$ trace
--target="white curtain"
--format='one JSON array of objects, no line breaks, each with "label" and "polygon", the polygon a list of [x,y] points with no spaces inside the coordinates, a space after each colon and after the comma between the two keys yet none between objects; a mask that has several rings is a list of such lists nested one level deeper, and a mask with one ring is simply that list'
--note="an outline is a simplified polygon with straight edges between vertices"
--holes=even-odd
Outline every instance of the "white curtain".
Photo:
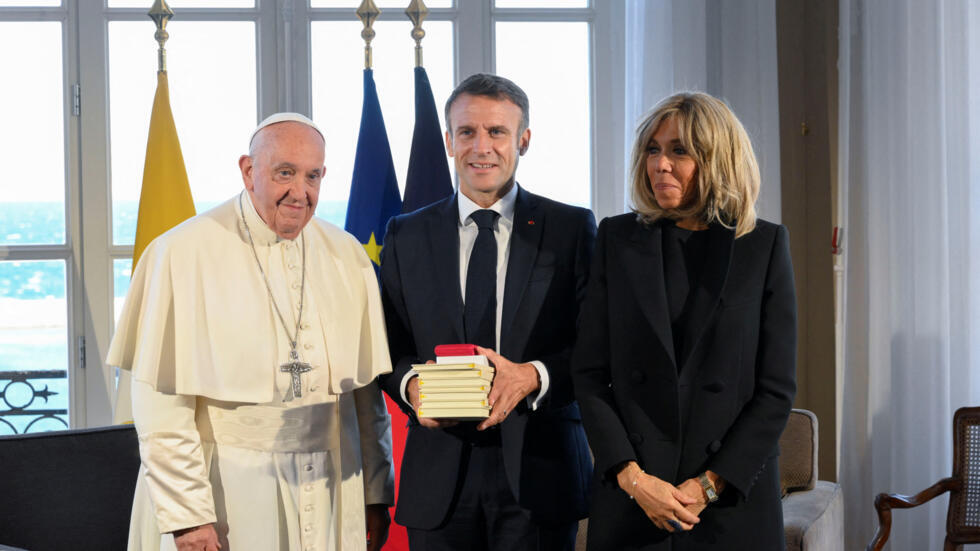
[{"label": "white curtain", "polygon": [[[980,156],[980,3],[970,0],[840,0],[840,178],[844,237],[843,386],[840,480],[845,493],[846,549],[864,549],[877,525],[872,501],[878,492],[916,493],[952,473],[951,418],[957,407],[980,404]],[[944,497],[919,508],[894,512],[890,547],[893,551],[942,549],[948,500]]]},{"label": "white curtain", "polygon": [[[625,92],[623,116],[627,122],[624,155],[628,158],[636,124],[658,101],[675,92],[685,90],[703,91],[725,100],[746,128],[759,161],[762,180],[758,208],[760,216],[771,221],[781,222],[780,165],[775,0],[626,0],[625,5]],[[630,196],[626,191],[623,202],[623,209]]]}]

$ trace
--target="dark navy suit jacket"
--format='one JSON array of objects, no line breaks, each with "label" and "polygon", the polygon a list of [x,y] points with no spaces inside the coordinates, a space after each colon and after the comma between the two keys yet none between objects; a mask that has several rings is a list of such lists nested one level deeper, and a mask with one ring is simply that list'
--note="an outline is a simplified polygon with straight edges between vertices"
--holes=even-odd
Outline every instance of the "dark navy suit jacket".
[{"label": "dark navy suit jacket", "polygon": [[[587,515],[592,465],[578,406],[574,400],[569,369],[580,304],[584,297],[596,228],[591,211],[566,205],[518,189],[504,291],[499,353],[513,362],[542,361],[547,368],[550,387],[541,405],[534,412],[522,401],[499,427],[507,481],[519,504],[530,512],[534,521],[544,525],[572,522]],[[382,252],[381,281],[393,373],[380,379],[383,389],[409,415],[410,423],[401,470],[396,522],[412,528],[431,529],[446,520],[456,487],[465,444],[452,430],[430,429],[419,426],[410,405],[402,400],[399,385],[413,363],[434,359],[434,346],[463,342],[463,302],[460,292],[457,198],[453,196],[417,211],[393,218],[389,223]]]}]

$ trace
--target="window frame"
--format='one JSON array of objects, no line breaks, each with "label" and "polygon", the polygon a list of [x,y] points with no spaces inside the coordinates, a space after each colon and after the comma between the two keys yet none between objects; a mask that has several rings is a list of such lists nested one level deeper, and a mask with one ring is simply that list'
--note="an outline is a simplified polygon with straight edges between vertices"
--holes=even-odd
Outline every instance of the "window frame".
[{"label": "window frame", "polygon": [[78,64],[72,47],[77,39],[77,3],[64,0],[60,6],[40,7],[0,7],[0,22],[56,22],[61,23],[63,137],[63,165],[65,181],[64,199],[65,219],[65,243],[59,244],[0,245],[0,261],[52,260],[65,262],[65,273],[67,364],[69,396],[68,414],[70,426],[78,426],[85,421],[84,414],[89,394],[88,380],[80,361],[84,354],[84,343],[82,331],[84,324],[84,299],[77,294],[83,287],[82,273],[79,266],[82,258],[81,225],[79,210],[81,192],[78,157],[76,153],[79,141],[78,122],[72,111],[73,95],[73,83],[77,82]]}]

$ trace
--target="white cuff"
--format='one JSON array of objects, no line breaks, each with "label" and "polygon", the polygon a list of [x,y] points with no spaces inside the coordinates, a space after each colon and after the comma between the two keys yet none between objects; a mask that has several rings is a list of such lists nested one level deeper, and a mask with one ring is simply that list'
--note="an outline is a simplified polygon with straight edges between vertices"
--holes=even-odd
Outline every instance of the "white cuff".
[{"label": "white cuff", "polygon": [[544,364],[540,361],[531,361],[530,363],[537,369],[540,380],[540,388],[535,395],[533,394],[526,397],[527,403],[531,410],[536,411],[549,390],[549,377],[548,372]]},{"label": "white cuff", "polygon": [[408,404],[411,409],[412,405],[407,395],[407,385],[412,378],[418,376],[418,373],[414,370],[409,370],[403,378],[400,384],[399,393],[404,403]]}]

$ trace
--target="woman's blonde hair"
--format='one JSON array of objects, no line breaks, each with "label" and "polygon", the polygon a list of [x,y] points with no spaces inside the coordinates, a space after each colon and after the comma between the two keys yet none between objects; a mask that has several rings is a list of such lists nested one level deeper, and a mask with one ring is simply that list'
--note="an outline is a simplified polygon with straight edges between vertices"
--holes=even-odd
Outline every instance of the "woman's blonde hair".
[{"label": "woman's blonde hair", "polygon": [[[693,218],[706,224],[716,222],[730,228],[734,226],[737,238],[753,230],[756,222],[755,203],[759,193],[760,175],[756,158],[749,138],[742,125],[725,103],[707,94],[698,92],[682,92],[662,100],[643,120],[638,126],[631,156],[631,192],[632,208],[644,222],[650,223],[660,218],[678,219]],[[646,169],[648,150],[652,138],[662,123],[668,119],[675,120],[678,126],[679,140],[696,163],[693,201],[674,209],[662,209],[656,201]]]}]

